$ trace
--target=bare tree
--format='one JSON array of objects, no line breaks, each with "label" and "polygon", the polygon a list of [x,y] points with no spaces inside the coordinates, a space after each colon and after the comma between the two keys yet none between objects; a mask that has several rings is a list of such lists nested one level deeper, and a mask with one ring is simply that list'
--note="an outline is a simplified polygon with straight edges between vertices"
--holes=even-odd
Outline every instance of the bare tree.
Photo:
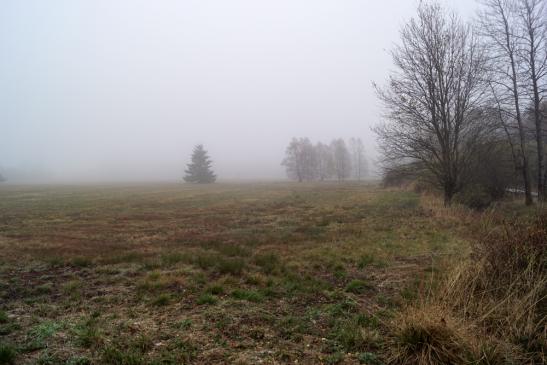
[{"label": "bare tree", "polygon": [[335,174],[339,182],[346,179],[350,176],[351,172],[351,158],[345,142],[343,139],[339,138],[340,139],[334,139],[331,143],[331,147],[333,154]]},{"label": "bare tree", "polygon": [[299,181],[299,182],[312,180],[316,178],[317,170],[317,156],[314,147],[308,138],[293,138],[286,150],[286,155],[282,163],[286,168],[286,171],[289,178]]},{"label": "bare tree", "polygon": [[384,88],[376,87],[377,93],[385,107],[384,122],[375,128],[384,157],[383,162],[384,167],[405,164],[423,169],[433,182],[443,190],[445,205],[450,205],[453,197],[465,185],[466,169],[486,133],[480,121],[480,106],[484,93],[484,58],[469,26],[463,23],[455,14],[445,12],[440,5],[420,3],[416,17],[401,29],[401,44],[391,52],[397,70],[391,74],[388,86]]},{"label": "bare tree", "polygon": [[542,201],[547,200],[547,183],[544,177],[545,172],[543,129],[542,124],[544,116],[542,114],[541,105],[546,86],[545,79],[547,72],[547,9],[544,0],[517,0],[516,6],[520,39],[521,39],[521,46],[518,55],[523,65],[525,90],[531,98],[533,120],[534,122],[534,133],[536,142],[537,162],[537,183],[538,199]]},{"label": "bare tree", "polygon": [[317,177],[322,181],[331,178],[334,174],[334,163],[333,154],[330,147],[322,142],[318,142],[315,146],[315,151],[317,158]]},{"label": "bare tree", "polygon": [[[504,128],[509,132],[508,137],[512,138],[511,130],[516,129],[518,143],[511,143],[518,147],[518,156],[517,167],[521,170],[524,184],[525,201],[527,205],[533,204],[531,188],[530,167],[527,152],[526,133],[522,115],[521,87],[519,76],[523,71],[523,66],[519,59],[522,47],[523,29],[515,24],[518,8],[514,0],[482,0],[483,9],[479,17],[480,30],[484,40],[484,48],[488,51],[489,65],[492,71],[490,79],[491,89],[500,109],[514,121],[516,125],[505,125]],[[507,118],[501,118],[502,121]]]},{"label": "bare tree", "polygon": [[365,155],[365,151],[363,143],[361,138],[351,138],[349,142],[351,152],[352,164],[354,175],[357,180],[361,180],[362,177],[366,174],[367,166],[367,161]]}]

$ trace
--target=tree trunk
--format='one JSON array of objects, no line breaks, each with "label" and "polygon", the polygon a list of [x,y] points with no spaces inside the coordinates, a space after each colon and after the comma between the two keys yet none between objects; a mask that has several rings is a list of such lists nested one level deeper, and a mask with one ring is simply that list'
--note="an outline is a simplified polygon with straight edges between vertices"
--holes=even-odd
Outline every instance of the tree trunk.
[{"label": "tree trunk", "polygon": [[533,27],[528,24],[528,31],[530,39],[529,61],[533,93],[534,117],[536,134],[537,154],[537,183],[538,201],[545,201],[545,189],[544,170],[545,166],[544,165],[543,136],[542,132],[540,104],[541,100],[538,82],[538,76],[536,70],[536,63],[535,36]]},{"label": "tree trunk", "polygon": [[523,156],[523,170],[522,168],[523,174],[524,183],[525,197],[525,204],[528,205],[532,205],[533,201],[531,191],[530,174],[528,166],[528,161],[526,156]]},{"label": "tree trunk", "polygon": [[451,206],[453,198],[455,194],[455,190],[454,185],[455,185],[452,181],[444,184],[444,206],[447,207]]},{"label": "tree trunk", "polygon": [[543,193],[544,201],[547,201],[547,169],[545,169],[545,172],[543,182],[544,182],[543,187]]},{"label": "tree trunk", "polygon": [[[537,163],[538,175],[537,180],[538,201],[546,201],[547,197],[545,196],[546,192],[546,182],[545,177],[547,177],[547,171],[545,171],[544,159],[544,152],[543,147],[542,132],[541,119],[539,115],[539,100],[538,98],[537,108],[535,111],[536,136],[537,152]],[[544,177],[544,172],[546,173]]]},{"label": "tree trunk", "polygon": [[524,127],[522,121],[522,117],[520,109],[519,94],[518,96],[517,75],[515,62],[512,54],[511,53],[510,58],[512,74],[513,92],[514,104],[515,102],[516,120],[518,125],[518,129],[520,142],[520,148],[522,156],[522,170],[524,183],[525,197],[525,204],[529,205],[533,204],[531,189],[530,174],[529,167],[528,158],[526,154],[526,144]]},{"label": "tree trunk", "polygon": [[522,162],[522,170],[524,183],[525,197],[525,204],[529,205],[533,204],[531,192],[530,174],[528,160],[526,153],[526,147],[525,134],[520,107],[520,102],[518,84],[518,75],[516,67],[515,52],[511,42],[511,37],[513,37],[512,31],[510,30],[509,21],[502,11],[504,30],[505,46],[508,53],[507,53],[510,69],[510,74],[509,74],[512,84],[512,95],[515,108],[515,115],[518,128],[520,147]]},{"label": "tree trunk", "polygon": [[452,192],[445,189],[444,194],[444,206],[447,207],[451,206],[453,197],[453,193]]}]

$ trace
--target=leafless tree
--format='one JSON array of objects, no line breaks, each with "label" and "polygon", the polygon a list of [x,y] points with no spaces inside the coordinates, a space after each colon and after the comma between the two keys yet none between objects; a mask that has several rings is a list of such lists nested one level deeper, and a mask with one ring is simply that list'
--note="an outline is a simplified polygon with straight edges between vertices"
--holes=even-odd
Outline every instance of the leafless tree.
[{"label": "leafless tree", "polygon": [[351,138],[349,142],[351,152],[351,156],[354,175],[357,180],[361,180],[362,177],[366,174],[367,166],[367,161],[365,155],[365,151],[363,143],[361,138]]},{"label": "leafless tree", "polygon": [[510,140],[515,129],[518,143],[511,142],[512,146],[517,146],[518,154],[514,155],[518,158],[516,165],[521,170],[524,184],[525,202],[528,206],[533,203],[532,196],[529,160],[527,153],[526,132],[523,120],[522,105],[522,84],[519,76],[524,72],[523,65],[519,58],[522,49],[523,29],[517,25],[516,19],[518,12],[518,7],[515,0],[482,0],[483,9],[479,16],[479,28],[484,40],[484,47],[487,51],[491,72],[489,80],[492,92],[499,107],[500,112],[510,118],[500,118],[501,122],[508,119],[510,124],[504,126]]},{"label": "leafless tree", "polygon": [[331,143],[331,148],[333,153],[334,165],[336,177],[339,181],[345,180],[350,176],[351,172],[351,158],[345,142],[343,139],[339,138],[340,139],[334,139]]},{"label": "leafless tree", "polygon": [[450,205],[453,197],[465,185],[467,168],[487,132],[481,121],[479,107],[484,97],[484,59],[481,51],[469,25],[463,23],[457,15],[444,11],[441,5],[420,3],[417,16],[401,29],[401,44],[395,47],[391,53],[396,69],[390,76],[388,85],[384,88],[376,87],[377,93],[385,108],[384,122],[375,128],[384,157],[383,167],[405,164],[409,166],[419,166],[444,193],[444,203]]},{"label": "leafless tree", "polygon": [[289,178],[297,180],[300,182],[313,180],[316,178],[317,170],[317,156],[314,147],[308,138],[293,138],[286,150],[286,155],[282,163],[286,168],[286,171]]},{"label": "leafless tree", "polygon": [[525,87],[525,91],[531,98],[532,112],[536,145],[537,159],[537,188],[539,201],[547,201],[547,183],[544,174],[547,174],[545,167],[544,145],[543,118],[541,107],[542,102],[546,88],[547,60],[547,8],[545,4],[545,0],[516,0],[517,25],[520,29],[517,33],[520,37],[520,44],[518,56],[523,65],[524,77],[523,83]]},{"label": "leafless tree", "polygon": [[329,145],[327,145],[319,141],[315,146],[315,150],[317,161],[317,177],[322,181],[331,178],[334,174],[334,161],[333,154]]}]

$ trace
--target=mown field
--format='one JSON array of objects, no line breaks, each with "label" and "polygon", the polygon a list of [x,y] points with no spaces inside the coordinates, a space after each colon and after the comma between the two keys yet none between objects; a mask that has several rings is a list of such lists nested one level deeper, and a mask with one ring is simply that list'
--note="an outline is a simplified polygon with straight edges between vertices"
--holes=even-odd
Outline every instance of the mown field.
[{"label": "mown field", "polygon": [[381,189],[367,184],[269,184],[216,184],[211,186],[161,185],[50,187],[0,186],[0,364],[112,364],[123,365],[150,364],[264,364],[287,363],[312,364],[383,364],[386,324],[402,306],[434,281],[448,262],[467,254],[470,225],[462,220],[441,215],[414,192]]}]

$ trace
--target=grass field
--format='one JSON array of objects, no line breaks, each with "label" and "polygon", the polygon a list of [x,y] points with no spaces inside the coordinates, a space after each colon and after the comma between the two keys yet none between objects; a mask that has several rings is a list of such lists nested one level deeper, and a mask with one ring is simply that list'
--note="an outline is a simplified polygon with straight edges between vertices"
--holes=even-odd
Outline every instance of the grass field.
[{"label": "grass field", "polygon": [[200,187],[181,185],[147,185],[87,187],[0,187],[0,363],[31,364],[214,364],[219,363],[382,364],[386,324],[399,308],[435,279],[446,261],[467,253],[469,227],[464,221],[440,216],[412,192],[385,190],[366,184],[218,184]]}]

